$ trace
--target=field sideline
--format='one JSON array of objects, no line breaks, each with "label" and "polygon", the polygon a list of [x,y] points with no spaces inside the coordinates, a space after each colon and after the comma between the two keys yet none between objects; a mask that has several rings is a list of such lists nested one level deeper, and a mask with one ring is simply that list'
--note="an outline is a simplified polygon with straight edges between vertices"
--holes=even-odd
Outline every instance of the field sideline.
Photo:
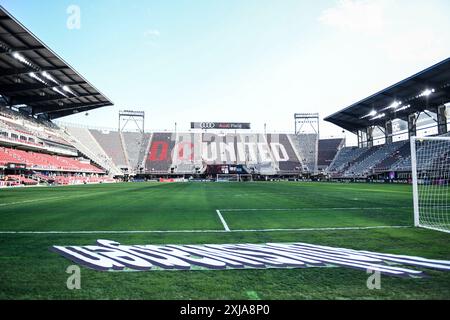
[{"label": "field sideline", "polygon": [[115,240],[124,244],[183,244],[301,242],[339,247],[418,256],[429,258],[450,260],[449,234],[413,228],[411,187],[404,185],[307,183],[191,183],[175,184],[141,183],[17,189],[0,189],[0,299],[356,299],[450,299],[450,273],[426,270],[431,277],[420,279],[405,279],[382,277],[382,289],[373,291],[366,288],[367,275],[361,271],[343,268],[320,268],[277,270],[168,271],[112,273],[82,269],[82,290],[70,291],[64,286],[68,275],[64,272],[71,262],[48,250],[52,245],[93,245],[97,239]]}]

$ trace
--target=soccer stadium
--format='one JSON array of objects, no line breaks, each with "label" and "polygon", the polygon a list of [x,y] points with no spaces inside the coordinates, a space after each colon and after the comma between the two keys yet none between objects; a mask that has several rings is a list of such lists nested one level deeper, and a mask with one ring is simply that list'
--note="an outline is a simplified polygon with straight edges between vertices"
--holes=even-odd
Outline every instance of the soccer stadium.
[{"label": "soccer stadium", "polygon": [[[2,6],[0,15],[0,300],[51,299],[226,300],[374,299],[450,299],[450,58],[435,63],[345,108],[338,106],[324,121],[356,136],[356,145],[349,143],[347,136],[322,137],[321,132],[321,112],[314,108],[300,107],[285,131],[254,130],[249,122],[208,122],[207,113],[187,119],[190,129],[167,128],[159,131],[145,125],[148,112],[132,107],[113,108],[114,102],[97,88]],[[66,117],[77,114],[88,114],[101,109],[114,113],[119,122],[108,127],[72,123]],[[73,280],[72,271],[81,278]]]}]

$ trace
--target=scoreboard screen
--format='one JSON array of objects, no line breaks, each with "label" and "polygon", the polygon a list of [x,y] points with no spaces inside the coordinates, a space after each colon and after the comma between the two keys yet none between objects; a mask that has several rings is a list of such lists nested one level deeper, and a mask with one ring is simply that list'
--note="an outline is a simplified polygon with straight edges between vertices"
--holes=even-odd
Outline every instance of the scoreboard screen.
[{"label": "scoreboard screen", "polygon": [[207,168],[207,174],[213,175],[220,174],[244,174],[246,173],[242,165],[208,165]]},{"label": "scoreboard screen", "polygon": [[7,166],[8,169],[26,169],[26,164],[12,163],[8,163]]},{"label": "scoreboard screen", "polygon": [[236,130],[243,129],[247,130],[251,129],[251,124],[249,123],[238,123],[218,122],[191,122],[191,129],[215,129]]}]

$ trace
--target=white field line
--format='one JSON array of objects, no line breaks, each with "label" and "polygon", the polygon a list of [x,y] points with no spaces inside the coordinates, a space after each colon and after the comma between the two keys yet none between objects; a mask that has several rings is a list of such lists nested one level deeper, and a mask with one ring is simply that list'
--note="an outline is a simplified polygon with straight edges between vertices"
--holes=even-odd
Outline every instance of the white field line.
[{"label": "white field line", "polygon": [[[311,210],[320,211],[345,210],[353,210],[351,211],[358,210],[388,210],[393,208],[379,207],[360,207],[340,208],[336,207],[328,208],[320,208],[314,207],[316,208],[256,208],[234,209],[220,209],[221,212],[229,212],[252,211],[313,211]],[[413,207],[397,207],[394,209],[413,209]]]},{"label": "white field line", "polygon": [[282,229],[255,229],[233,230],[228,231],[226,230],[177,230],[157,231],[153,230],[147,231],[0,231],[0,234],[12,234],[25,235],[29,234],[34,235],[47,235],[56,234],[54,235],[65,234],[149,234],[178,233],[239,233],[262,232],[291,232],[314,231],[335,231],[358,230],[387,229],[395,229],[412,228],[412,226],[373,226],[369,227],[337,227],[315,228]]},{"label": "white field line", "polygon": [[224,227],[225,231],[230,232],[230,229],[227,224],[220,211],[221,210],[216,210],[217,214],[219,217]]},{"label": "white field line", "polygon": [[[78,198],[94,196],[95,195],[93,194],[84,194],[82,195],[68,195],[55,197],[43,198],[39,199],[27,200],[17,202],[13,202],[0,204],[0,207],[4,207],[9,206],[18,205],[30,203],[39,202],[45,202],[49,201],[50,202],[54,200],[63,199],[67,199]],[[101,194],[103,193],[96,193],[95,196]],[[108,192],[102,192],[105,193],[110,193]]]},{"label": "white field line", "polygon": [[36,202],[49,201],[63,198],[66,196],[60,196],[58,197],[43,198],[39,199],[27,200],[16,202],[4,203],[0,204],[0,207],[8,206],[13,205],[31,203]]}]

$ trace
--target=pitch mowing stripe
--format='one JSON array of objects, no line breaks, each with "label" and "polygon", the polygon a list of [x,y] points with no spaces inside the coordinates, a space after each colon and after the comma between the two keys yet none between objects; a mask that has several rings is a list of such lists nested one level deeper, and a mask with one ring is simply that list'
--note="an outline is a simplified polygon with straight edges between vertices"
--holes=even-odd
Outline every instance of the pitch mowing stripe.
[{"label": "pitch mowing stripe", "polygon": [[[62,199],[68,200],[72,199],[88,197],[95,197],[101,195],[119,192],[121,192],[115,189],[113,190],[105,191],[93,193],[89,193],[83,192],[82,194],[70,195],[66,195],[44,198],[34,199],[14,202],[4,203],[0,204],[0,207],[4,207],[31,203],[38,202],[44,202]],[[60,186],[56,188],[63,188],[74,187],[72,186]],[[142,188],[130,188],[127,190],[139,190]],[[153,187],[157,187],[161,185],[153,184],[149,184]]]},{"label": "pitch mowing stripe", "polygon": [[362,191],[367,192],[371,192],[388,193],[397,193],[410,194],[413,192],[411,191],[400,191],[392,190],[376,189],[372,189],[354,188],[348,188],[344,187],[346,188],[336,188],[336,190],[344,190],[344,191],[349,190]]},{"label": "pitch mowing stripe", "polygon": [[268,232],[291,232],[314,231],[334,231],[357,230],[387,229],[395,229],[412,228],[412,226],[372,226],[368,227],[335,227],[313,228],[282,229],[254,229],[232,230],[229,231],[225,230],[176,230],[158,231],[154,230],[144,231],[0,231],[0,234],[36,235],[67,234],[145,234],[182,233],[233,233]]},{"label": "pitch mowing stripe", "polygon": [[228,232],[230,232],[230,229],[227,224],[225,220],[221,214],[220,210],[216,210],[217,213],[223,225],[225,230]]}]

